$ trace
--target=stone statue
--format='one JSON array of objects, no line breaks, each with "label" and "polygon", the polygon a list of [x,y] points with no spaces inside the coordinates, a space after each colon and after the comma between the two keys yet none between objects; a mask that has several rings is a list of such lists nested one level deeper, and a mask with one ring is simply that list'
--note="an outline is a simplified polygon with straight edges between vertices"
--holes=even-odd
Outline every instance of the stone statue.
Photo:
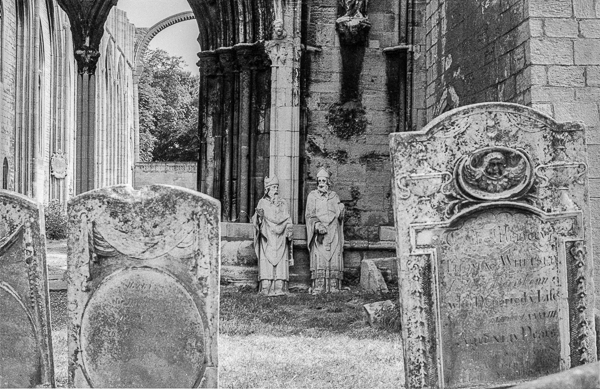
[{"label": "stone statue", "polygon": [[361,18],[361,19],[365,18],[364,14],[366,10],[367,6],[367,0],[339,0],[340,5],[343,7],[346,12],[342,17],[353,18]]},{"label": "stone statue", "polygon": [[252,222],[254,226],[254,248],[259,261],[259,294],[271,296],[283,295],[288,292],[289,265],[293,265],[292,248],[292,221],[287,202],[279,197],[278,186],[278,178],[274,176],[264,178],[265,193],[258,203]]},{"label": "stone statue", "polygon": [[329,174],[326,170],[322,169],[317,173],[318,188],[309,193],[307,199],[305,217],[306,217],[307,241],[310,254],[310,265],[312,284],[312,293],[315,294],[332,292],[333,293],[340,291],[343,274],[343,228],[344,206],[335,192],[330,190]]}]

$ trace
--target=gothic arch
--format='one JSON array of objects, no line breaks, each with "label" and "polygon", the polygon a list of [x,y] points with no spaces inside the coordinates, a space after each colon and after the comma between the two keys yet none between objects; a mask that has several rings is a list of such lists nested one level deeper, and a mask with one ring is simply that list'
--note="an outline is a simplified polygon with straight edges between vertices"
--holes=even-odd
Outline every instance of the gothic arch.
[{"label": "gothic arch", "polygon": [[148,29],[144,36],[135,43],[135,53],[134,57],[135,63],[135,73],[139,76],[143,70],[143,66],[142,61],[150,43],[161,31],[175,24],[186,21],[195,19],[195,15],[191,10],[173,15],[160,21]]}]

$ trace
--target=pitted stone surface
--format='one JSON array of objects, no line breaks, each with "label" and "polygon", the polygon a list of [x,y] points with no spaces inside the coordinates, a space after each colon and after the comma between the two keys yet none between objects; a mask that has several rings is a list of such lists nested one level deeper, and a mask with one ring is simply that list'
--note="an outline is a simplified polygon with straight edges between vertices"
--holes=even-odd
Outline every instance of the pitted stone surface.
[{"label": "pitted stone surface", "polygon": [[386,284],[381,272],[377,267],[374,261],[370,260],[362,260],[361,265],[360,284],[362,289],[369,292],[380,293],[388,293],[389,291]]},{"label": "pitted stone surface", "polygon": [[24,196],[15,193],[0,190],[0,387],[34,387],[40,385],[54,386],[53,364],[46,263],[45,252],[45,235],[42,210],[40,206]]},{"label": "pitted stone surface", "polygon": [[69,343],[70,383],[77,387],[214,387],[217,383],[217,353],[219,274],[219,203],[207,196],[181,188],[156,185],[135,191],[125,186],[110,187],[81,195],[69,202],[69,217],[68,266],[70,333]]},{"label": "pitted stone surface", "polygon": [[390,141],[395,184],[394,204],[397,238],[403,336],[405,343],[406,386],[410,388],[447,388],[480,387],[515,384],[596,360],[593,311],[594,295],[587,186],[587,166],[583,127],[577,124],[559,124],[539,112],[513,104],[488,103],[469,106],[449,112],[430,123],[423,131],[392,134]]}]

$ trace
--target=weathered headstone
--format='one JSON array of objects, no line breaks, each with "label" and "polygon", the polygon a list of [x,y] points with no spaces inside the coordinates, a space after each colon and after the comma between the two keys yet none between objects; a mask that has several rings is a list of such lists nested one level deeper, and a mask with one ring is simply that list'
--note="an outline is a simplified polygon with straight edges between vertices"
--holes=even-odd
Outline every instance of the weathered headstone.
[{"label": "weathered headstone", "polygon": [[126,186],[115,186],[82,194],[69,202],[68,287],[70,329],[69,346],[69,384],[78,387],[217,387],[217,349],[219,294],[219,224],[220,206],[217,201],[205,195],[187,189],[164,186],[145,187],[138,191]]},{"label": "weathered headstone", "polygon": [[17,193],[0,190],[0,387],[21,387],[54,386],[51,332],[45,249],[45,231],[42,207],[28,198]]},{"label": "weathered headstone", "polygon": [[460,108],[435,119],[423,131],[392,134],[390,142],[395,181],[394,202],[397,238],[407,388],[443,388],[486,387],[518,383],[594,361],[596,352],[593,312],[594,298],[587,189],[587,170],[585,140],[582,126],[575,124],[558,124],[545,115],[520,105],[489,103]]}]

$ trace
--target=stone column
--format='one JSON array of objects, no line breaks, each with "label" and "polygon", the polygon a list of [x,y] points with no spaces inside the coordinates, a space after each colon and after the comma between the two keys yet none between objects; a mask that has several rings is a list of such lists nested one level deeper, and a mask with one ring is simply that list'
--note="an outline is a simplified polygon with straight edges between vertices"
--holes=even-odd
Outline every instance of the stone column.
[{"label": "stone column", "polygon": [[78,69],[76,96],[76,147],[75,170],[75,193],[79,194],[94,189],[97,168],[95,162],[96,154],[96,79],[95,74],[97,62],[100,55],[99,50],[106,20],[112,8],[118,2],[114,0],[104,1],[57,0],[69,18],[73,35],[73,42]]},{"label": "stone column", "polygon": [[249,192],[249,186],[250,182],[249,177],[250,168],[251,160],[250,162],[251,122],[251,109],[252,63],[252,59],[254,55],[254,44],[239,44],[234,47],[240,68],[239,95],[239,126],[238,157],[239,171],[237,184],[238,202],[238,222],[249,222],[250,215]]},{"label": "stone column", "polygon": [[234,189],[232,177],[233,153],[235,152],[233,146],[234,119],[236,83],[235,84],[236,71],[235,54],[232,48],[221,48],[216,51],[222,70],[222,80],[223,84],[222,88],[222,152],[221,150],[222,160],[216,162],[223,168],[220,193],[222,220],[228,221],[235,217],[232,211],[232,201]]},{"label": "stone column", "polygon": [[139,75],[136,68],[133,78],[133,96],[134,102],[133,113],[134,137],[133,141],[134,155],[134,164],[140,162],[139,136]]},{"label": "stone column", "polygon": [[96,80],[95,73],[97,61],[99,57],[98,51],[88,48],[75,51],[78,67],[78,75],[76,83],[76,147],[75,170],[75,193],[80,194],[88,191],[94,189],[95,185],[96,169],[96,157],[95,153],[96,135]]},{"label": "stone column", "polygon": [[274,26],[273,40],[267,41],[265,45],[265,49],[271,60],[271,98],[270,139],[270,176],[277,175],[280,183],[279,187],[280,195],[289,202],[291,215],[294,223],[298,221],[299,178],[300,100],[300,66],[301,46],[299,37],[288,38],[281,20],[275,20]]},{"label": "stone column", "polygon": [[198,190],[215,198],[215,187],[214,183],[215,179],[215,131],[219,126],[218,114],[221,103],[221,98],[220,83],[218,79],[219,73],[219,64],[217,54],[213,51],[205,51],[198,53],[199,59],[198,65],[200,69],[200,98],[199,125],[201,144],[200,157],[198,175]]}]

